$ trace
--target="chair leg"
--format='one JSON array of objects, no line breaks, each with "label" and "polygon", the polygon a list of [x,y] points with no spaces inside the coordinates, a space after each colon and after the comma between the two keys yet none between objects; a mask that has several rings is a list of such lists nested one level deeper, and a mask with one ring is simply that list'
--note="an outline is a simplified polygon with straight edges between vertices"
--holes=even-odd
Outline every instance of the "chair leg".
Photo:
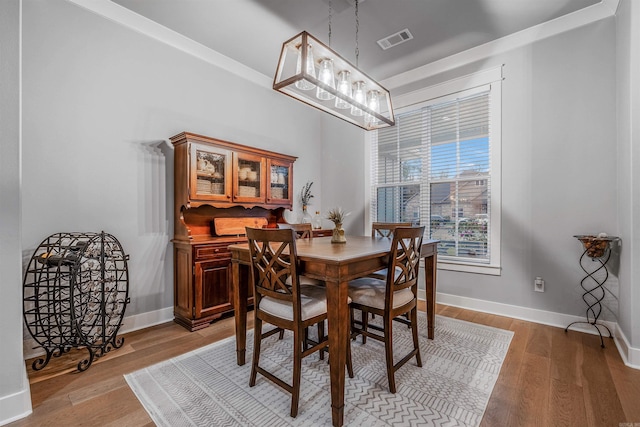
[{"label": "chair leg", "polygon": [[[349,378],[354,378],[352,359],[351,346],[351,334],[350,332],[347,336],[347,341],[346,346],[347,344],[346,353],[346,358],[347,372],[349,376]],[[352,315],[352,311],[350,309],[350,319],[349,323],[352,325],[353,323],[351,315]]]},{"label": "chair leg", "polygon": [[385,351],[387,372],[389,387],[390,392],[396,394],[396,388],[394,372],[393,352],[392,341],[393,340],[392,333],[392,325],[393,319],[387,314],[383,318],[384,326],[384,331]]},{"label": "chair leg", "polygon": [[302,348],[304,336],[300,336],[302,331],[298,330],[301,328],[294,328],[294,339],[293,343],[294,347],[293,352],[293,373],[291,407],[290,416],[293,418],[297,417],[299,398],[301,375],[301,370]]},{"label": "chair leg", "polygon": [[279,333],[279,340],[282,340],[284,337],[284,329],[281,329]]},{"label": "chair leg", "polygon": [[[362,323],[362,329],[363,331],[367,331],[368,325],[369,312],[362,311],[361,313]],[[366,340],[367,338],[363,333],[362,336],[362,343],[365,344],[366,344]]]},{"label": "chair leg", "polygon": [[[324,335],[324,321],[322,321],[317,324],[318,342],[318,343],[323,339]],[[320,360],[324,360],[324,348],[323,348],[319,350],[319,358]]]},{"label": "chair leg", "polygon": [[414,347],[417,351],[416,356],[417,367],[422,367],[422,364],[419,343],[418,339],[417,310],[417,306],[412,309],[410,313],[411,321],[411,326],[413,339]]},{"label": "chair leg", "polygon": [[255,316],[254,325],[254,347],[252,360],[252,364],[249,387],[253,387],[256,383],[257,369],[259,362],[261,341],[262,329],[262,320],[256,317]]},{"label": "chair leg", "polygon": [[353,316],[356,313],[353,309],[353,307],[349,307],[349,337],[350,335],[352,341],[355,341],[358,336],[354,334],[356,330],[356,323]]}]

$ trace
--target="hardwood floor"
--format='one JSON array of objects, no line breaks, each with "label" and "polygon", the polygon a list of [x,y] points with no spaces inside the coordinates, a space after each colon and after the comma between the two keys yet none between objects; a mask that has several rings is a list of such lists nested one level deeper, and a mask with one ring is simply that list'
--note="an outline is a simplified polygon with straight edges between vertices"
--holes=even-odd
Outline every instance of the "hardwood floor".
[{"label": "hardwood floor", "polygon": [[[612,340],[606,341],[606,349],[600,348],[599,337],[523,321],[438,304],[437,314],[514,331],[514,336],[480,427],[505,426],[618,426],[622,423],[640,423],[640,371],[624,366]],[[94,425],[107,426],[154,426],[152,421],[124,380],[123,375],[235,334],[233,318],[226,318],[205,329],[192,333],[172,322],[123,335],[125,339],[124,346],[95,361],[87,371],[80,373],[75,370],[77,363],[85,357],[87,352],[76,350],[52,360],[46,368],[38,372],[31,370],[31,360],[27,362],[34,414],[8,425],[13,427],[24,426]]]}]

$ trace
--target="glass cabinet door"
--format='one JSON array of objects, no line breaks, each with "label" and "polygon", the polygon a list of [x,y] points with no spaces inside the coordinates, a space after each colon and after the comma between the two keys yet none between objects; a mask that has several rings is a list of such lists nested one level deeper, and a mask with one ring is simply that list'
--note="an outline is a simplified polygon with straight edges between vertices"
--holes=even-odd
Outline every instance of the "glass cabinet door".
[{"label": "glass cabinet door", "polygon": [[267,203],[280,204],[292,203],[292,167],[291,163],[268,159],[268,174],[267,178],[269,179],[267,199]]},{"label": "glass cabinet door", "polygon": [[230,151],[198,144],[192,142],[191,149],[191,172],[190,193],[191,199],[222,201],[228,201],[231,197],[231,166],[232,156]]},{"label": "glass cabinet door", "polygon": [[264,202],[266,198],[265,189],[265,158],[249,154],[234,153],[234,186],[233,197],[234,201],[247,203],[260,202]]}]

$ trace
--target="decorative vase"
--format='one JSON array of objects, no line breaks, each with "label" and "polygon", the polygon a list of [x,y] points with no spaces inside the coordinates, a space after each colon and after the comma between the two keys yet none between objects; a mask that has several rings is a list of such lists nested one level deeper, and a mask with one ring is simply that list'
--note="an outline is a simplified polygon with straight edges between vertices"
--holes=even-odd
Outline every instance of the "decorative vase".
[{"label": "decorative vase", "polygon": [[313,221],[312,225],[313,229],[321,229],[322,227],[322,218],[320,214],[320,211],[316,211],[316,213],[313,219]]},{"label": "decorative vase", "polygon": [[335,223],[335,228],[333,229],[332,240],[331,238],[331,243],[346,243],[346,239],[344,230],[342,228],[342,223]]},{"label": "decorative vase", "polygon": [[307,205],[303,205],[302,210],[303,208],[302,220],[301,218],[301,223],[312,223],[312,218],[307,209]]}]

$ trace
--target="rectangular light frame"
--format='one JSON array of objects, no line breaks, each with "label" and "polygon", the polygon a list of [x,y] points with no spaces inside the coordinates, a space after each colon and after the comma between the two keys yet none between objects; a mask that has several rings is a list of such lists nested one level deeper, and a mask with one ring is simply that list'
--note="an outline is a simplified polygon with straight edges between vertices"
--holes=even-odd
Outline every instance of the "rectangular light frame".
[{"label": "rectangular light frame", "polygon": [[[304,31],[284,42],[278,63],[273,85],[273,89],[316,108],[333,115],[366,130],[372,130],[395,125],[395,120],[389,91],[383,87],[341,56],[308,33]],[[333,61],[334,74],[338,75],[341,70],[348,70],[351,74],[352,84],[358,81],[365,81],[365,94],[372,90],[378,90],[379,96],[380,112],[374,111],[364,104],[358,102],[307,73],[306,67],[302,66],[299,73],[296,69],[298,56],[302,55],[302,64],[306,63],[309,45],[312,48],[316,71],[320,60],[328,58]],[[351,109],[339,109],[335,107],[335,99],[324,101],[316,98],[316,90],[302,90],[297,88],[295,83],[303,80],[304,80],[322,89],[360,109],[365,113],[361,116],[355,116],[351,114]],[[367,114],[376,118],[375,122],[366,119]]]}]

